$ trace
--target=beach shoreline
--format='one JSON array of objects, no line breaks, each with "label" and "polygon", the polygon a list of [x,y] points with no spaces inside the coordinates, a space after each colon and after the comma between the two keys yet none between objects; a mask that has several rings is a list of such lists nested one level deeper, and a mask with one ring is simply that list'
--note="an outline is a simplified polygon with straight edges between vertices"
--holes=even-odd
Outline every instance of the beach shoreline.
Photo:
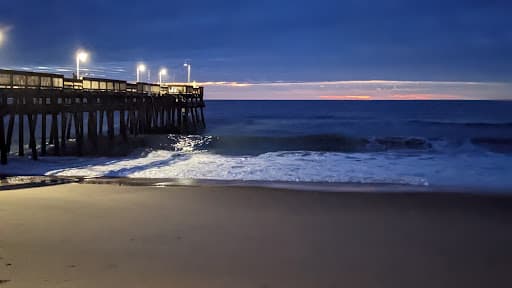
[{"label": "beach shoreline", "polygon": [[501,195],[442,193],[323,193],[318,191],[218,185],[198,185],[150,186],[87,184],[71,183],[34,188],[0,191],[0,278],[7,287],[296,287],[509,287],[512,282],[509,271],[512,266],[512,230],[512,198]]},{"label": "beach shoreline", "polygon": [[512,197],[512,192],[508,189],[503,189],[478,187],[427,185],[397,184],[391,183],[324,182],[285,181],[239,180],[203,179],[179,178],[145,178],[123,177],[104,177],[60,176],[48,175],[44,176],[36,175],[4,175],[0,174],[0,190],[8,190],[40,187],[73,183],[86,184],[130,186],[163,187],[223,187],[264,188],[310,192],[352,193],[405,194],[416,194],[420,193],[437,194],[447,194],[478,195],[496,197]]}]

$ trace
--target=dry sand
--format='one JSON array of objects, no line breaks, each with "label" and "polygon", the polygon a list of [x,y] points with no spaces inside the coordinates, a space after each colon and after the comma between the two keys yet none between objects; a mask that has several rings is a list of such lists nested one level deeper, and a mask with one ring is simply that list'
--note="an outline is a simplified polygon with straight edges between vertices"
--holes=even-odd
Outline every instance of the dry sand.
[{"label": "dry sand", "polygon": [[424,194],[409,195],[397,194],[326,193],[280,190],[265,188],[215,187],[132,187],[112,185],[67,184],[40,188],[0,191],[0,287],[271,287],[512,287],[512,198]]}]

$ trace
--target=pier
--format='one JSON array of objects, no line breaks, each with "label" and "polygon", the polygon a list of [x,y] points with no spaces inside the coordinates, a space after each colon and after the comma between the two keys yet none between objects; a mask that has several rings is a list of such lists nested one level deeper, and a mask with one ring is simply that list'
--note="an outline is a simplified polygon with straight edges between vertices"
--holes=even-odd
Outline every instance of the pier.
[{"label": "pier", "polygon": [[91,146],[93,151],[97,151],[101,139],[105,138],[112,144],[115,138],[127,143],[132,138],[142,134],[163,133],[192,133],[205,128],[203,88],[185,84],[176,84],[128,83],[127,81],[93,78],[70,79],[58,74],[5,70],[0,70],[0,163],[6,164],[11,153],[13,138],[17,139],[19,156],[24,156],[27,148],[33,160],[50,152],[57,156],[71,153],[84,157],[84,144]]}]

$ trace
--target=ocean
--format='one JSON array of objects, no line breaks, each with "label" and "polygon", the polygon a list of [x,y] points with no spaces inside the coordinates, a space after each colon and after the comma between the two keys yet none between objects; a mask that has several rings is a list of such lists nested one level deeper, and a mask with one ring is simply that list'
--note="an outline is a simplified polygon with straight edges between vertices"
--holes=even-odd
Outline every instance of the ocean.
[{"label": "ocean", "polygon": [[207,101],[206,113],[207,129],[200,135],[183,136],[175,135],[149,136],[150,146],[133,152],[130,156],[114,158],[44,157],[35,162],[27,158],[11,157],[9,165],[0,167],[0,174],[102,177],[162,178],[325,183],[340,183],[400,184],[420,186],[512,190],[512,102],[506,101]]}]

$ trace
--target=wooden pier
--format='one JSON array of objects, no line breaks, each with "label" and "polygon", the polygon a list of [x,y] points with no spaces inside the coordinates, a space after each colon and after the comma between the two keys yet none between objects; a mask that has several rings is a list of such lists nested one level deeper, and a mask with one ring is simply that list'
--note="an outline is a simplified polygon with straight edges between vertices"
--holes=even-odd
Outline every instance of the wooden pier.
[{"label": "wooden pier", "polygon": [[6,70],[0,70],[0,162],[5,165],[12,149],[13,136],[18,139],[18,156],[24,156],[26,139],[32,159],[37,160],[39,155],[45,156],[49,150],[55,155],[69,154],[69,143],[73,142],[73,153],[79,156],[83,155],[83,145],[87,144],[97,150],[101,136],[111,141],[118,137],[127,142],[130,138],[141,134],[158,133],[188,133],[195,132],[205,127],[203,88],[190,85],[161,85],[146,83],[129,83],[125,81],[93,78],[73,79],[64,78],[64,75]]}]

